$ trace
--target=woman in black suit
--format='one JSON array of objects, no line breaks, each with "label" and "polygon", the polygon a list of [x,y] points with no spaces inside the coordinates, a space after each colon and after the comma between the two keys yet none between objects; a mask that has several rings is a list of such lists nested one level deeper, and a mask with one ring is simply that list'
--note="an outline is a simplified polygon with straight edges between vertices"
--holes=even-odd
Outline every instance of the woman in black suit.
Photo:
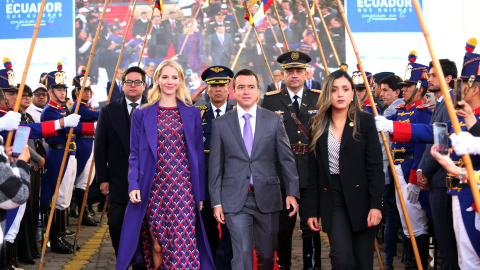
[{"label": "woman in black suit", "polygon": [[385,177],[383,172],[382,153],[375,125],[374,117],[370,114],[362,111],[359,99],[355,93],[352,79],[345,71],[339,70],[329,75],[327,79],[317,104],[318,112],[312,120],[311,125],[311,137],[309,163],[308,203],[310,207],[308,224],[313,231],[320,231],[318,220],[321,212],[323,230],[328,234],[331,248],[330,256],[333,269],[373,269],[373,252],[376,228],[381,220],[382,199]]}]

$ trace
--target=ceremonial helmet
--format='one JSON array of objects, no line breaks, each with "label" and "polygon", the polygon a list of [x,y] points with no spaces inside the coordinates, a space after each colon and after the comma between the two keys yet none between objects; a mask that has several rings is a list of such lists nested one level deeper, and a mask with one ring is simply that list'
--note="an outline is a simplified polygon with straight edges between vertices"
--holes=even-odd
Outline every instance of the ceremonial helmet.
[{"label": "ceremonial helmet", "polygon": [[47,88],[59,87],[63,87],[67,88],[66,82],[67,76],[66,78],[66,74],[63,70],[62,72],[63,67],[62,63],[58,61],[57,66],[57,70],[48,73],[47,76],[46,84]]},{"label": "ceremonial helmet", "polygon": [[466,52],[464,58],[463,66],[460,78],[464,80],[468,80],[468,87],[472,87],[474,81],[480,81],[480,55],[472,52],[475,50],[477,43],[477,39],[473,37],[468,40],[465,48]]},{"label": "ceremonial helmet", "polygon": [[[365,89],[366,87],[360,68],[359,64],[357,64],[357,71],[354,71],[352,74],[352,79],[354,83],[354,85],[357,90],[360,89]],[[373,74],[370,72],[365,71],[366,76],[368,81],[368,85],[372,86],[374,83]]]},{"label": "ceremonial helmet", "polygon": [[[83,65],[81,68],[81,72],[82,74],[73,78],[72,82],[72,86],[75,86],[76,90],[76,91],[80,91],[81,88],[84,80],[85,80],[85,75],[86,69]],[[85,89],[87,90],[91,90],[91,84],[90,77],[87,77],[85,84]]]},{"label": "ceremonial helmet", "polygon": [[4,92],[18,92],[17,83],[15,73],[12,68],[12,63],[9,58],[5,57],[3,60],[4,65],[5,69],[1,69],[0,72],[0,94],[9,109],[11,109],[11,107],[9,103],[4,94]]},{"label": "ceremonial helmet", "polygon": [[416,63],[416,60],[418,56],[417,52],[415,50],[411,50],[408,56],[408,62],[405,73],[404,81],[397,84],[401,86],[408,85],[413,85],[417,84],[416,88],[410,97],[406,104],[410,104],[417,93],[420,87],[421,86],[425,87],[425,92],[428,87],[428,81],[427,83],[429,71],[428,66]]}]

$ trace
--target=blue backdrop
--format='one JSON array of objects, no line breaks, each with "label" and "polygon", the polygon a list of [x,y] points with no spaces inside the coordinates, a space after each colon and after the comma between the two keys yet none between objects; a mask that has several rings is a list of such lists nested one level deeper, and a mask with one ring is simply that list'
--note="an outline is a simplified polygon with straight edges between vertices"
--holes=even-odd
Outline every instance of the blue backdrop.
[{"label": "blue backdrop", "polygon": [[[421,28],[415,10],[412,0],[346,0],[347,18],[349,22],[352,32],[361,33],[395,32],[405,32],[409,33],[414,32],[421,32]],[[420,0],[420,5],[423,7],[422,1]]]},{"label": "blue backdrop", "polygon": [[[41,3],[41,0],[3,0],[0,6],[0,25],[2,26],[0,39],[31,39],[32,37]],[[42,23],[39,31],[38,38],[50,38],[73,37],[73,25],[74,21],[73,14],[73,0],[48,0],[43,14]]]}]

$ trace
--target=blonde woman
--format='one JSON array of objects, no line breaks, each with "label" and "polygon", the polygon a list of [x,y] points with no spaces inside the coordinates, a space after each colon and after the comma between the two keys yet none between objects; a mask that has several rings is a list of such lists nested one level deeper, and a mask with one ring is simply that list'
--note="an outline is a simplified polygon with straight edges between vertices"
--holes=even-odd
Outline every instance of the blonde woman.
[{"label": "blonde woman", "polygon": [[191,105],[190,94],[186,87],[182,69],[175,61],[166,60],[159,65],[154,75],[154,86],[148,95],[148,102],[135,112],[132,116],[128,181],[130,201],[127,207],[122,230],[118,259],[116,269],[125,270],[130,265],[144,261],[149,269],[215,269],[200,214],[205,193],[204,151],[201,118],[199,109]]},{"label": "blonde woman", "polygon": [[373,252],[376,228],[381,220],[382,196],[384,185],[383,158],[373,115],[362,111],[360,106],[360,102],[354,90],[354,84],[349,75],[343,70],[339,70],[330,74],[323,87],[321,95],[317,103],[318,112],[313,119],[311,125],[311,141],[310,145],[308,194],[309,216],[308,224],[313,231],[320,231],[318,220],[321,212],[322,224],[322,230],[328,234],[331,247],[330,257],[333,269],[373,269]]}]

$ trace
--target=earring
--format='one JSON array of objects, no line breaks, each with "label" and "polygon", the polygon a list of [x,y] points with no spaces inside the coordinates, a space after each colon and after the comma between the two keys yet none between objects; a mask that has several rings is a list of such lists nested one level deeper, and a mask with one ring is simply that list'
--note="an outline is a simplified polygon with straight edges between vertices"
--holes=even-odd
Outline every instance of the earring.
[{"label": "earring", "polygon": [[354,101],[354,99],[353,97],[351,101]]}]

